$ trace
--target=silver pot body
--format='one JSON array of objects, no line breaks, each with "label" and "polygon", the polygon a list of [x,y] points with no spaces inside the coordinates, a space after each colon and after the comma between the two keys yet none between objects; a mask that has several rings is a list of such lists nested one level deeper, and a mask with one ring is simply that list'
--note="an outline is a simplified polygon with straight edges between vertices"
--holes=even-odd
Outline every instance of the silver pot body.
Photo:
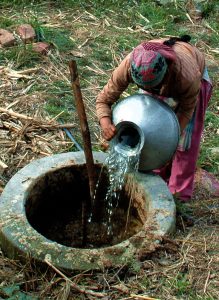
[{"label": "silver pot body", "polygon": [[173,156],[177,148],[180,135],[180,127],[175,113],[166,103],[152,96],[144,94],[136,94],[123,99],[115,105],[112,111],[112,118],[117,130],[115,137],[111,141],[111,145],[118,153],[122,153],[127,156],[134,155],[139,152],[140,153],[139,168],[140,171],[150,171],[164,166]]}]

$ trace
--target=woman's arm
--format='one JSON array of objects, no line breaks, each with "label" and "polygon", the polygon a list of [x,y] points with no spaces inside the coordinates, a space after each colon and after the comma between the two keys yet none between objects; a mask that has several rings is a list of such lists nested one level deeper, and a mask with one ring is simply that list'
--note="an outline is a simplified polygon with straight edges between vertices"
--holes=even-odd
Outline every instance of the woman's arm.
[{"label": "woman's arm", "polygon": [[181,134],[192,117],[193,113],[195,109],[198,98],[199,90],[200,92],[201,81],[198,75],[198,78],[188,83],[184,83],[183,88],[183,92],[180,93],[178,99],[179,105],[177,111],[177,115],[180,126],[181,132]]},{"label": "woman's arm", "polygon": [[104,87],[102,91],[98,95],[96,101],[96,110],[98,119],[102,130],[102,134],[105,139],[108,140],[112,139],[116,132],[116,128],[112,122],[112,113],[111,108],[112,104],[118,100],[120,96],[132,81],[130,73],[130,53],[113,72],[108,82]]},{"label": "woman's arm", "polygon": [[130,73],[130,54],[125,57],[125,58],[121,63],[113,72],[109,80],[101,92],[97,95],[96,102],[96,111],[99,122],[101,120],[100,119],[104,117],[109,117],[111,120],[111,108],[112,104],[118,100],[120,96],[125,90],[132,81]]}]

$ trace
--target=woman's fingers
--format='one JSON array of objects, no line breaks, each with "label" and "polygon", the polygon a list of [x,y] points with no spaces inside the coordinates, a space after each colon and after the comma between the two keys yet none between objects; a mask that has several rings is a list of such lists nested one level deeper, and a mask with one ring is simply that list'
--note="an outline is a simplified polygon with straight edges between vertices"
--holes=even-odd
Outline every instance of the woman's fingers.
[{"label": "woman's fingers", "polygon": [[112,124],[110,124],[110,125],[104,128],[103,129],[103,137],[107,140],[111,140],[115,134],[116,132],[116,127]]},{"label": "woman's fingers", "polygon": [[115,125],[114,125],[109,117],[103,117],[100,121],[101,128],[102,130],[102,134],[103,138],[105,138],[107,140],[111,140],[113,136],[114,136],[116,132],[116,128]]}]

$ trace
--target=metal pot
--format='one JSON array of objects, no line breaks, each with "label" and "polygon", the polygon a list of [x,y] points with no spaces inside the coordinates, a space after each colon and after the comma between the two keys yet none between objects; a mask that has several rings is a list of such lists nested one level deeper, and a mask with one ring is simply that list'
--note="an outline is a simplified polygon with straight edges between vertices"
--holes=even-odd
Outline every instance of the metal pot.
[{"label": "metal pot", "polygon": [[171,159],[175,152],[179,141],[180,133],[180,128],[177,117],[172,109],[164,102],[152,96],[144,94],[136,94],[123,99],[115,105],[112,111],[112,119],[117,129],[117,133],[111,141],[111,146],[114,150],[127,156],[135,155],[138,153],[140,154],[139,169],[141,171],[150,171],[162,167]]}]

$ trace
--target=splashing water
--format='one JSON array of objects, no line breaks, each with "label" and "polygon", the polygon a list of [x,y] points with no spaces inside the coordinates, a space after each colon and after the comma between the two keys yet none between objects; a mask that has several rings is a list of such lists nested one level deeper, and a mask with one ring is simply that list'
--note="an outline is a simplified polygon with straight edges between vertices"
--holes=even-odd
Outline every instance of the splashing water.
[{"label": "splashing water", "polygon": [[134,152],[136,153],[130,152],[125,153],[123,152],[121,153],[116,151],[115,147],[112,147],[106,160],[106,165],[108,169],[109,179],[109,186],[105,198],[106,209],[107,221],[107,234],[112,236],[112,227],[111,220],[113,209],[113,204],[115,200],[118,203],[123,186],[124,186],[126,175],[129,172],[137,172],[139,163],[139,152]]}]

